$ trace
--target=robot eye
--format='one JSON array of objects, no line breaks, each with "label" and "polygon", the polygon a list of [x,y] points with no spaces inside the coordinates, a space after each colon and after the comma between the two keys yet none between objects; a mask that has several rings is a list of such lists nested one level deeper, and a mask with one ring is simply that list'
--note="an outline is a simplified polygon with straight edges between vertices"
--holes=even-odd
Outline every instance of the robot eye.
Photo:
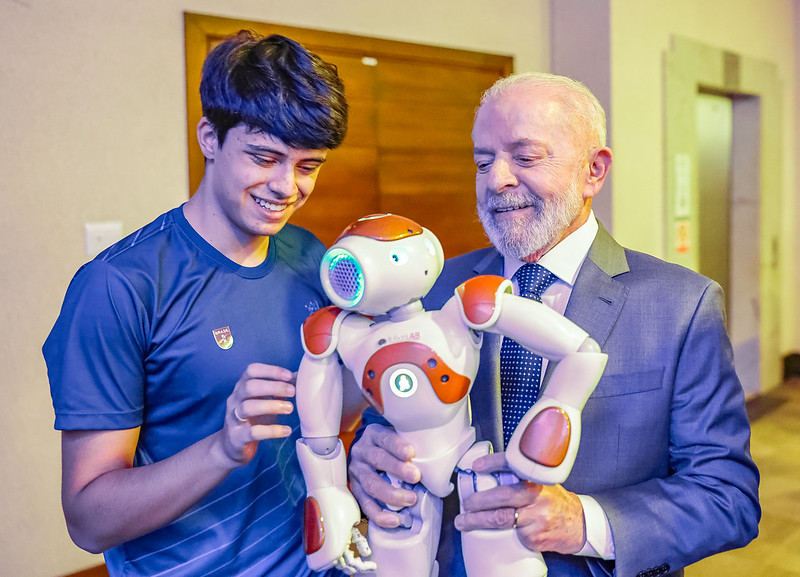
[{"label": "robot eye", "polygon": [[406,264],[408,261],[408,254],[404,249],[399,249],[394,251],[391,255],[392,263],[399,266]]},{"label": "robot eye", "polygon": [[330,249],[323,259],[322,267],[327,270],[327,277],[331,288],[338,297],[346,301],[346,306],[354,306],[360,301],[364,293],[364,275],[358,260],[348,251],[341,249]]}]

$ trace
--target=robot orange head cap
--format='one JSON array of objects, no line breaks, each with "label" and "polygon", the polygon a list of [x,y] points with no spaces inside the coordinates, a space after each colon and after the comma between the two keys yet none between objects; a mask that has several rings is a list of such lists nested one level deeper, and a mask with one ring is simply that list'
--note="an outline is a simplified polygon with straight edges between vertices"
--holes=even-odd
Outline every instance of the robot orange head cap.
[{"label": "robot orange head cap", "polygon": [[434,234],[411,219],[391,214],[366,216],[348,226],[324,256],[320,271],[323,288],[336,306],[369,315],[385,314],[391,310],[417,301],[429,291],[442,269],[444,257],[441,245]]},{"label": "robot orange head cap", "polygon": [[349,235],[361,236],[381,241],[391,241],[423,233],[423,227],[411,219],[389,213],[365,216],[352,223],[342,232],[337,241]]}]

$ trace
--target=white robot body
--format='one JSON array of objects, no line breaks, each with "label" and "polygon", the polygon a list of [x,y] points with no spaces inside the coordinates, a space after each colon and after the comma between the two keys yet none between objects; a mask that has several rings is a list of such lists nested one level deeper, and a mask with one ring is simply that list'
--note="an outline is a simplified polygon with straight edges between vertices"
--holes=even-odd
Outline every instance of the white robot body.
[{"label": "white robot body", "polygon": [[[416,450],[415,464],[422,472],[422,483],[437,496],[445,497],[453,488],[449,480],[456,464],[465,451],[474,441],[467,396],[478,368],[481,337],[459,321],[459,309],[454,302],[440,311],[424,311],[418,306],[412,315],[407,311],[400,311],[404,319],[395,323],[394,314],[379,320],[344,311],[340,313],[339,334],[348,334],[347,340],[336,339],[338,357],[356,377],[364,396],[393,426],[398,433],[414,445]],[[331,423],[323,434],[312,428],[327,419],[318,414],[315,418],[301,419],[303,437],[328,436],[339,423]],[[336,401],[323,394],[327,401],[317,407],[336,407]],[[303,408],[300,415],[314,410]]]},{"label": "white robot body", "polygon": [[[464,339],[468,329],[464,327],[457,331],[442,323],[443,311],[429,312],[420,310],[412,317],[397,323],[390,318],[385,320],[375,319],[370,327],[365,327],[360,315],[350,315],[343,321],[343,330],[347,331],[352,323],[368,330],[370,334],[362,334],[356,329],[347,343],[339,342],[339,356],[356,377],[367,399],[399,432],[434,428],[450,420],[457,409],[454,405],[466,396],[478,367],[480,339]],[[409,369],[415,377],[403,378]],[[416,408],[409,412],[410,403]]]},{"label": "white robot body", "polygon": [[[478,369],[483,331],[502,333],[557,365],[541,399],[526,413],[507,447],[508,483],[520,478],[550,485],[566,480],[578,450],[581,411],[604,369],[606,358],[586,332],[542,304],[514,295],[511,282],[500,277],[480,276],[463,283],[440,311],[425,311],[420,302],[442,270],[443,254],[436,236],[413,221],[394,215],[373,215],[351,225],[325,254],[320,272],[323,287],[335,305],[314,313],[303,326],[302,336],[305,353],[298,373],[296,399],[303,437],[297,444],[308,493],[304,535],[310,568],[320,570],[335,565],[349,574],[378,566],[378,577],[436,577],[435,559],[441,518],[441,499],[452,491],[451,475],[457,469],[460,498],[498,484],[495,476],[475,474],[470,468],[475,458],[492,451],[489,442],[475,443],[468,396]],[[352,373],[366,400],[415,448],[414,462],[422,474],[421,481],[411,489],[418,493],[417,506],[400,511],[404,527],[389,530],[370,524],[368,535],[371,562],[343,553],[349,533],[357,522],[357,506],[346,485],[346,462],[338,433],[342,413],[343,365]],[[547,575],[541,556],[523,547],[514,530],[465,532],[462,536],[467,574],[471,577],[513,574],[517,569],[530,576]]]}]

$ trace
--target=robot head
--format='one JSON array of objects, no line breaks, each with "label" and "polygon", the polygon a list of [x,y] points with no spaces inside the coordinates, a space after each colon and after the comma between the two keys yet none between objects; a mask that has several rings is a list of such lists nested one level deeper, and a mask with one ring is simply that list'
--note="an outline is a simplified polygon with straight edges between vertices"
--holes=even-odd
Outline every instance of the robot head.
[{"label": "robot head", "polygon": [[407,218],[391,214],[380,214],[363,217],[348,226],[323,257],[320,272],[323,289],[336,306],[371,316],[384,314],[393,309],[421,299],[431,288],[441,272],[444,262],[443,250],[437,238],[432,232]]}]

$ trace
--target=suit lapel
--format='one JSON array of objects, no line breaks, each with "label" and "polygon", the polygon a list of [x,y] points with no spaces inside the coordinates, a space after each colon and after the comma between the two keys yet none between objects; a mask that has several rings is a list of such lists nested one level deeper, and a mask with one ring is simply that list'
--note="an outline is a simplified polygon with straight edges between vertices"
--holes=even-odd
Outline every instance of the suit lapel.
[{"label": "suit lapel", "polygon": [[495,451],[503,450],[502,419],[496,417],[502,414],[500,387],[500,368],[499,364],[502,336],[496,333],[484,332],[480,364],[471,396],[473,416],[473,422],[477,430],[478,438],[490,441]]},{"label": "suit lapel", "polygon": [[[490,441],[495,450],[499,451],[503,449],[502,420],[496,417],[501,414],[500,379],[500,372],[499,361],[502,336],[494,333],[484,332],[480,363],[475,382],[479,385],[474,387],[471,396],[473,423],[477,430],[478,438]],[[473,269],[474,275],[483,275],[488,274],[503,275],[503,263],[501,255],[495,250],[491,250],[477,262]]]},{"label": "suit lapel", "polygon": [[[583,264],[578,275],[565,311],[565,316],[587,332],[599,345],[602,349],[620,313],[628,294],[628,288],[613,277],[629,271],[624,250],[600,224],[597,235]],[[554,365],[549,362],[545,375],[545,381],[549,378]]]}]

